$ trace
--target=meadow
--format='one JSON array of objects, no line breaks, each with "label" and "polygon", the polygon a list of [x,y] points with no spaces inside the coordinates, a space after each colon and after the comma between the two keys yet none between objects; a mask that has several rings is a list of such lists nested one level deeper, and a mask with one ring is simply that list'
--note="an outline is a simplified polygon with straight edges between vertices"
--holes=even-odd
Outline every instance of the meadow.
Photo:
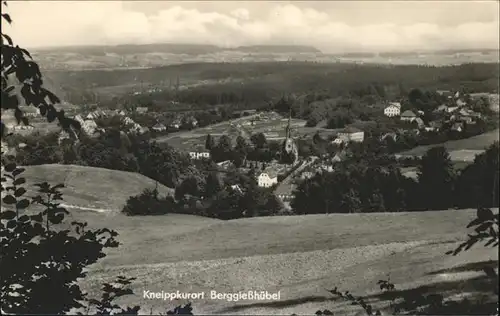
[{"label": "meadow", "polygon": [[[24,167],[26,170],[24,174],[27,180],[28,197],[35,195],[33,183],[47,182],[53,185],[60,183],[64,183],[66,187],[61,190],[64,196],[64,204],[70,206],[91,210],[105,211],[120,212],[130,196],[140,194],[145,188],[154,189],[156,185],[155,181],[137,173],[128,172],[76,165],[68,165],[51,164],[47,165],[29,166]],[[157,187],[160,195],[173,195],[174,190],[158,183]]]},{"label": "meadow", "polygon": [[[223,135],[226,135],[235,138],[242,131],[248,135],[252,135],[260,133],[265,133],[267,140],[283,140],[286,135],[285,129],[287,124],[288,119],[274,113],[272,119],[266,120],[256,120],[252,125],[250,116],[235,119],[188,131],[175,132],[165,136],[156,137],[156,142],[166,142],[177,149],[186,150],[192,149],[198,146],[204,147],[207,133],[217,138]],[[298,138],[311,138],[317,131],[323,136],[333,135],[336,131],[331,129],[311,127],[305,127],[306,121],[299,119],[292,119],[291,124],[293,137]],[[236,127],[239,123],[240,127]]]},{"label": "meadow", "polygon": [[[53,184],[65,182],[64,201],[70,212],[66,221],[58,228],[68,228],[72,220],[86,221],[90,228],[111,228],[119,233],[120,248],[106,250],[107,256],[90,267],[88,276],[80,281],[82,286],[93,297],[98,296],[103,282],[109,282],[119,275],[137,278],[131,285],[135,293],[118,299],[118,304],[141,305],[144,313],[159,313],[185,302],[181,300],[174,302],[144,299],[143,291],[168,291],[194,292],[216,290],[220,292],[259,291],[280,292],[280,301],[242,301],[234,302],[207,299],[193,301],[194,314],[310,314],[319,309],[329,309],[337,315],[352,315],[359,312],[359,308],[335,299],[325,290],[337,286],[358,295],[367,295],[374,306],[384,307],[388,302],[382,302],[376,281],[389,278],[401,291],[422,291],[426,293],[444,293],[447,298],[461,292],[476,296],[485,281],[480,268],[486,265],[494,266],[498,264],[498,253],[490,248],[477,247],[456,257],[443,254],[466,237],[466,225],[475,215],[475,210],[451,210],[427,212],[376,213],[265,217],[248,218],[226,221],[190,215],[173,214],[139,217],[128,217],[117,211],[129,195],[138,194],[144,187],[153,187],[154,181],[137,174],[79,166],[45,165],[26,167],[25,175],[30,189],[33,182],[47,181]],[[170,189],[159,186],[160,192],[164,194],[172,193]]]},{"label": "meadow", "polygon": [[438,146],[444,146],[450,154],[452,161],[459,161],[472,162],[477,154],[481,153],[489,146],[496,141],[499,141],[500,134],[500,130],[497,129],[492,131],[479,135],[468,138],[457,140],[448,141],[444,143],[440,144],[421,146],[416,147],[410,150],[400,153],[403,156],[422,156],[430,148]]},{"label": "meadow", "polygon": [[85,219],[91,227],[109,227],[118,231],[122,247],[108,251],[108,256],[90,268],[89,276],[82,283],[83,288],[96,295],[101,283],[120,275],[137,277],[133,284],[135,294],[122,297],[119,302],[125,304],[139,304],[148,312],[157,313],[186,301],[168,302],[144,299],[142,295],[144,290],[194,292],[216,290],[222,292],[230,292],[254,290],[280,291],[280,301],[247,301],[231,302],[206,299],[193,301],[195,314],[310,314],[319,309],[329,309],[338,315],[351,315],[360,309],[335,299],[325,290],[337,286],[359,295],[369,295],[375,306],[386,306],[378,301],[376,281],[389,278],[401,290],[425,290],[450,296],[460,292],[473,292],[478,289],[477,283],[483,282],[480,267],[486,264],[497,265],[499,255],[490,248],[478,247],[456,257],[443,255],[465,237],[465,226],[474,216],[475,210],[454,210],[437,212],[414,212],[375,214],[347,214],[270,217],[222,221],[193,216],[172,214],[147,218],[129,218],[119,214],[108,216],[88,212],[72,211],[72,219]]}]

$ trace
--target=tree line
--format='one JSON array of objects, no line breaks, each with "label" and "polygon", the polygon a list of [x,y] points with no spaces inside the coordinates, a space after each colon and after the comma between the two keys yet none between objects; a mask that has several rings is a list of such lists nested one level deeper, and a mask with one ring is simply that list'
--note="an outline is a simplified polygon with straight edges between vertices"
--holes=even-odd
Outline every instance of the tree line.
[{"label": "tree line", "polygon": [[294,214],[344,213],[416,211],[474,208],[478,206],[485,207],[499,207],[498,184],[499,160],[499,147],[497,141],[487,149],[484,153],[477,155],[473,162],[460,171],[456,171],[448,153],[444,147],[434,147],[428,150],[417,164],[417,179],[404,176],[395,160],[385,155],[351,159],[346,162],[336,164],[333,172],[323,172],[301,182],[295,192],[295,197],[291,204]]}]

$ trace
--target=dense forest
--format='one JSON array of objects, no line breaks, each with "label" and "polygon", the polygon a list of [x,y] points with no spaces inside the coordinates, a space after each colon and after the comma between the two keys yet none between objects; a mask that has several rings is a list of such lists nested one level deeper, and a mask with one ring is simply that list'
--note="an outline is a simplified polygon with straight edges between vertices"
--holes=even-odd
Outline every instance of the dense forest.
[{"label": "dense forest", "polygon": [[[284,94],[300,94],[321,93],[332,97],[345,96],[377,96],[384,99],[393,99],[405,94],[413,88],[428,90],[459,89],[468,92],[492,92],[498,90],[499,64],[466,64],[440,67],[411,65],[395,66],[382,65],[328,64],[301,62],[263,62],[259,63],[196,63],[146,69],[75,71],[51,71],[46,74],[54,84],[70,92],[70,102],[77,104],[87,101],[83,95],[89,91],[100,93],[99,97],[103,100],[110,96],[94,88],[130,86],[130,92],[156,88],[155,92],[143,94],[152,101],[158,102],[172,100],[204,106],[210,106],[222,103],[233,103],[244,104],[251,109],[280,97]],[[198,83],[203,80],[208,81],[203,84]]]}]

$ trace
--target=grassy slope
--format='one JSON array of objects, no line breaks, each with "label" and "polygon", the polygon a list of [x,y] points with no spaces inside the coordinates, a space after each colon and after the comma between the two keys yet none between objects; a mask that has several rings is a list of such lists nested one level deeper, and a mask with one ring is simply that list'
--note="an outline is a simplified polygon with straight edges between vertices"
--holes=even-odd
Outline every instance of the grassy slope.
[{"label": "grassy slope", "polygon": [[[155,188],[155,181],[139,174],[121,171],[110,170],[101,168],[89,167],[73,165],[68,165],[50,164],[52,165],[28,166],[27,165],[25,175],[29,185],[46,181],[52,185],[60,183],[64,183],[66,187],[63,190],[65,204],[88,208],[105,209],[112,211],[121,210],[129,196],[141,193],[146,188]],[[173,194],[173,190],[158,183],[158,189],[161,195]]]},{"label": "grassy slope", "polygon": [[95,265],[83,285],[94,295],[102,282],[119,275],[135,276],[134,289],[136,294],[125,297],[119,302],[127,304],[139,304],[149,310],[159,312],[175,304],[156,300],[143,300],[143,290],[160,291],[209,291],[213,289],[221,291],[256,290],[281,291],[281,302],[243,302],[233,303],[211,300],[194,302],[195,313],[270,313],[275,314],[310,313],[320,308],[328,308],[345,312],[354,308],[332,300],[323,288],[337,286],[361,294],[368,294],[365,289],[375,290],[376,281],[391,274],[391,279],[401,287],[413,287],[430,282],[437,282],[436,288],[446,286],[454,288],[471,284],[462,282],[441,284],[445,274],[429,275],[434,271],[461,265],[465,263],[492,259],[499,260],[494,250],[478,248],[457,257],[444,256],[444,252],[454,247],[453,243],[465,237],[465,226],[474,216],[474,211],[445,211],[384,214],[324,215],[243,219],[225,222],[188,216],[172,215],[148,218],[127,218],[121,215],[105,217],[96,213],[73,212],[74,218],[84,217],[92,227],[109,227],[118,230],[123,246],[110,251],[108,256]]},{"label": "grassy slope", "polygon": [[[452,153],[452,159],[454,155],[461,160],[464,158],[471,158],[466,156],[471,156],[472,160],[474,159],[474,155],[481,152],[495,141],[499,141],[499,131],[497,128],[496,130],[472,137],[464,139],[458,140],[449,141],[442,144],[419,146],[408,151],[402,152],[401,155],[423,155],[429,148],[439,146],[443,146],[450,152],[455,152],[455,154]],[[465,151],[464,154],[470,153],[470,155],[464,155],[458,151]]]}]

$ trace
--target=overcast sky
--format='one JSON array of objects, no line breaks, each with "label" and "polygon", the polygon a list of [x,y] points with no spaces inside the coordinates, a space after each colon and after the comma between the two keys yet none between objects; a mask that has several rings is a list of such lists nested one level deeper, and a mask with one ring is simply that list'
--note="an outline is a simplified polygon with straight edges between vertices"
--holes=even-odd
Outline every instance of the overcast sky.
[{"label": "overcast sky", "polygon": [[435,0],[431,1],[266,1],[199,1],[122,1],[8,1],[8,11],[15,23],[6,30],[20,46],[28,47],[101,44],[159,43],[166,42],[197,43],[231,46],[259,44],[295,44],[312,45],[326,52],[347,51],[375,51],[462,48],[499,48],[499,1],[457,1]]}]

